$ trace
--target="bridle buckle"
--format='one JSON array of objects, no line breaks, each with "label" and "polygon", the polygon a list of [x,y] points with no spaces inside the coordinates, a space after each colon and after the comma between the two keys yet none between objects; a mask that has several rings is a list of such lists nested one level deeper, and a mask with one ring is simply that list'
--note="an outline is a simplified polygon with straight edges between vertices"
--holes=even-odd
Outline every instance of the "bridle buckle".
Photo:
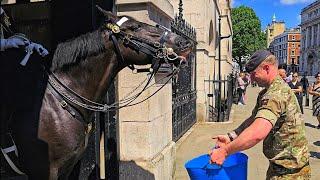
[{"label": "bridle buckle", "polygon": [[107,26],[106,27],[114,33],[119,33],[120,31],[120,27],[116,25],[109,23],[105,25]]},{"label": "bridle buckle", "polygon": [[65,101],[61,101],[60,104],[62,108],[66,108],[67,104],[67,102]]}]

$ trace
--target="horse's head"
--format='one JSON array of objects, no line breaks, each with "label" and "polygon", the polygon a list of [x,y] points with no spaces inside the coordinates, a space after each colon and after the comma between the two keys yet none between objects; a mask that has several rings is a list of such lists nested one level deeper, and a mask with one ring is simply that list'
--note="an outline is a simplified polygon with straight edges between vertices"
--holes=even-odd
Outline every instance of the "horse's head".
[{"label": "horse's head", "polygon": [[109,12],[105,11],[101,8],[97,7],[104,15],[106,19],[106,21],[103,27],[110,37],[114,36],[116,39],[116,43],[121,50],[123,58],[125,61],[126,65],[131,64],[143,65],[152,63],[151,59],[159,59],[161,63],[168,63],[173,64],[176,66],[186,63],[186,57],[191,51],[193,46],[192,42],[172,32],[164,27],[158,26],[153,26],[137,21],[131,17],[126,16],[122,16],[118,17]]}]

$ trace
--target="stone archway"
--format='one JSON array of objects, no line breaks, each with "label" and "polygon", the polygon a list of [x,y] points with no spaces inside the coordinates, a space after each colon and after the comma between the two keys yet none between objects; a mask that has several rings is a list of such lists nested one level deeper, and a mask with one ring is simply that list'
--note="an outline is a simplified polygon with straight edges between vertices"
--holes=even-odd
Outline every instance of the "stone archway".
[{"label": "stone archway", "polygon": [[307,55],[307,69],[308,75],[312,75],[313,74],[314,66],[314,65],[316,61],[316,55],[314,51],[309,51]]}]

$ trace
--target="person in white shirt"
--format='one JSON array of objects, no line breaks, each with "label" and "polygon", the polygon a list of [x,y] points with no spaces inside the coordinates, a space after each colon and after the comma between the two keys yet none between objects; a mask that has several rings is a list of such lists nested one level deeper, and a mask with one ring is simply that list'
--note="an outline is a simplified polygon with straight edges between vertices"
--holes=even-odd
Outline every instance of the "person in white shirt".
[{"label": "person in white shirt", "polygon": [[237,92],[238,90],[238,104],[241,105],[245,105],[244,98],[245,87],[246,85],[245,81],[242,79],[246,76],[245,75],[242,71],[239,75],[239,77],[237,79],[238,87]]}]

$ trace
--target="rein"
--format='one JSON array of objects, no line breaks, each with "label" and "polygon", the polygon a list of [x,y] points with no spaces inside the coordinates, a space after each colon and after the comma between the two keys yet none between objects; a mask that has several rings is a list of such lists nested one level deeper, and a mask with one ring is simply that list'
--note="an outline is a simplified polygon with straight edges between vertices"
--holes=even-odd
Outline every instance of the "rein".
[{"label": "rein", "polygon": [[[143,84],[143,82],[132,91],[126,95],[126,97],[121,100],[110,105],[98,103],[87,99],[74,91],[65,85],[58,79],[54,73],[47,72],[49,76],[48,80],[49,84],[52,87],[48,90],[51,90],[51,88],[61,96],[63,100],[59,102],[64,109],[68,104],[67,102],[77,105],[85,109],[96,112],[104,112],[113,111],[126,107],[132,106],[133,105],[128,105],[136,99],[147,89],[148,89],[154,85],[155,85],[155,83],[149,86],[148,86],[155,75],[151,73],[146,84],[140,92],[135,95],[131,97],[127,97],[131,94]],[[173,77],[178,71],[179,70],[176,70],[161,79],[160,80],[160,81],[164,79],[169,77],[169,79],[156,91],[154,92],[157,92],[165,86]],[[149,96],[143,100],[139,102],[134,104],[134,105],[139,104],[152,97],[152,96],[156,94],[154,93]],[[74,115],[74,112],[70,114]],[[126,103],[125,105],[120,105],[123,104]],[[146,80],[142,81],[145,82]]]}]

